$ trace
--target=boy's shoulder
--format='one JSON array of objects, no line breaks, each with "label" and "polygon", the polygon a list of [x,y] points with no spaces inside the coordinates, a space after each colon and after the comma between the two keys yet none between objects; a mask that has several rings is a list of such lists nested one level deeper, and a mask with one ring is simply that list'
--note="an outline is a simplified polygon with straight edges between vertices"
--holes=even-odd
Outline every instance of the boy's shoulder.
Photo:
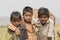
[{"label": "boy's shoulder", "polygon": [[9,23],[8,28],[14,31],[16,30],[16,27],[11,23]]},{"label": "boy's shoulder", "polygon": [[49,18],[49,21],[52,22],[53,22],[53,20]]},{"label": "boy's shoulder", "polygon": [[49,18],[50,19],[46,22],[49,24],[54,24],[54,21],[53,20]]}]

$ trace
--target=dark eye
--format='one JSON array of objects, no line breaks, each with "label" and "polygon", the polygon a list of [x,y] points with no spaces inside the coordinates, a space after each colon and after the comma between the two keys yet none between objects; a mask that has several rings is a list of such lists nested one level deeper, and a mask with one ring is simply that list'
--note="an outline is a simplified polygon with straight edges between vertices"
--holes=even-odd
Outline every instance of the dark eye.
[{"label": "dark eye", "polygon": [[15,22],[17,20],[13,19],[12,18],[12,22]]},{"label": "dark eye", "polygon": [[31,16],[33,15],[28,15]]},{"label": "dark eye", "polygon": [[43,18],[41,15],[40,18]]},{"label": "dark eye", "polygon": [[48,18],[45,16],[40,16],[40,18]]},{"label": "dark eye", "polygon": [[25,15],[28,16],[33,16],[31,15]]},{"label": "dark eye", "polygon": [[12,20],[12,22],[19,22],[21,20],[17,19],[13,19],[15,20]]},{"label": "dark eye", "polygon": [[43,17],[46,18],[48,17]]},{"label": "dark eye", "polygon": [[28,16],[27,14],[26,16]]}]

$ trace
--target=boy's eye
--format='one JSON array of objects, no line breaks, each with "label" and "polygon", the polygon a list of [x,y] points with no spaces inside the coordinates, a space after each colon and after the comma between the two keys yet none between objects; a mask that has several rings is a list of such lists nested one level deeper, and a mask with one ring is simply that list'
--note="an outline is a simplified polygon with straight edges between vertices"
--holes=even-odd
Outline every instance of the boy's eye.
[{"label": "boy's eye", "polygon": [[14,22],[16,22],[16,20],[11,21]]},{"label": "boy's eye", "polygon": [[46,18],[48,17],[43,17]]},{"label": "boy's eye", "polygon": [[28,16],[27,14],[26,16]]},{"label": "boy's eye", "polygon": [[48,18],[46,16],[42,16],[39,18]]},{"label": "boy's eye", "polygon": [[21,20],[12,20],[12,22],[19,22]]},{"label": "boy's eye", "polygon": [[32,16],[30,15],[25,15],[28,16]]}]

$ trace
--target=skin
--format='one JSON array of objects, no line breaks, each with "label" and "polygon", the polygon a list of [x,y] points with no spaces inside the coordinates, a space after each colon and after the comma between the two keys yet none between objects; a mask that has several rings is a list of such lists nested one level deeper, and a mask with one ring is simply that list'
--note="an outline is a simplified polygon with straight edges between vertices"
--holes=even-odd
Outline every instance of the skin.
[{"label": "skin", "polygon": [[14,25],[16,35],[20,35],[20,31],[18,27],[21,23],[21,20],[19,19],[12,19],[11,23]]},{"label": "skin", "polygon": [[41,15],[39,18],[40,21],[42,25],[46,24],[46,23],[49,18],[45,15]]},{"label": "skin", "polygon": [[[36,35],[35,37],[34,29],[31,23],[32,18],[32,14],[29,12],[25,12],[24,17],[23,15],[24,23],[27,25],[25,25],[27,29],[28,39],[29,40],[33,40],[34,37],[34,40],[36,40]],[[32,37],[32,35],[33,35],[33,36]]]},{"label": "skin", "polygon": [[25,22],[27,23],[31,23],[32,17],[32,13],[28,12],[25,12],[25,13],[23,17]]},{"label": "skin", "polygon": [[12,19],[11,23],[15,26],[18,27],[21,23],[20,19]]},{"label": "skin", "polygon": [[[47,22],[49,18],[45,15],[41,15],[39,18],[42,25],[45,25]],[[51,37],[47,37],[48,40],[52,40],[52,38]]]},{"label": "skin", "polygon": [[24,16],[23,16],[25,24],[26,24],[26,27],[29,32],[32,32],[32,24],[31,26],[32,14],[29,12],[25,12]]}]

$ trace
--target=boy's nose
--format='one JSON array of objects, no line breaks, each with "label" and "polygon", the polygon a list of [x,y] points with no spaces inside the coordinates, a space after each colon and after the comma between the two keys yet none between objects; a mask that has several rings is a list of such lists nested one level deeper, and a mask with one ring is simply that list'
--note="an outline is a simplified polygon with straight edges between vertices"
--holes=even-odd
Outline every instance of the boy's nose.
[{"label": "boy's nose", "polygon": [[19,23],[17,21],[14,23]]},{"label": "boy's nose", "polygon": [[46,18],[41,18],[44,20]]}]

